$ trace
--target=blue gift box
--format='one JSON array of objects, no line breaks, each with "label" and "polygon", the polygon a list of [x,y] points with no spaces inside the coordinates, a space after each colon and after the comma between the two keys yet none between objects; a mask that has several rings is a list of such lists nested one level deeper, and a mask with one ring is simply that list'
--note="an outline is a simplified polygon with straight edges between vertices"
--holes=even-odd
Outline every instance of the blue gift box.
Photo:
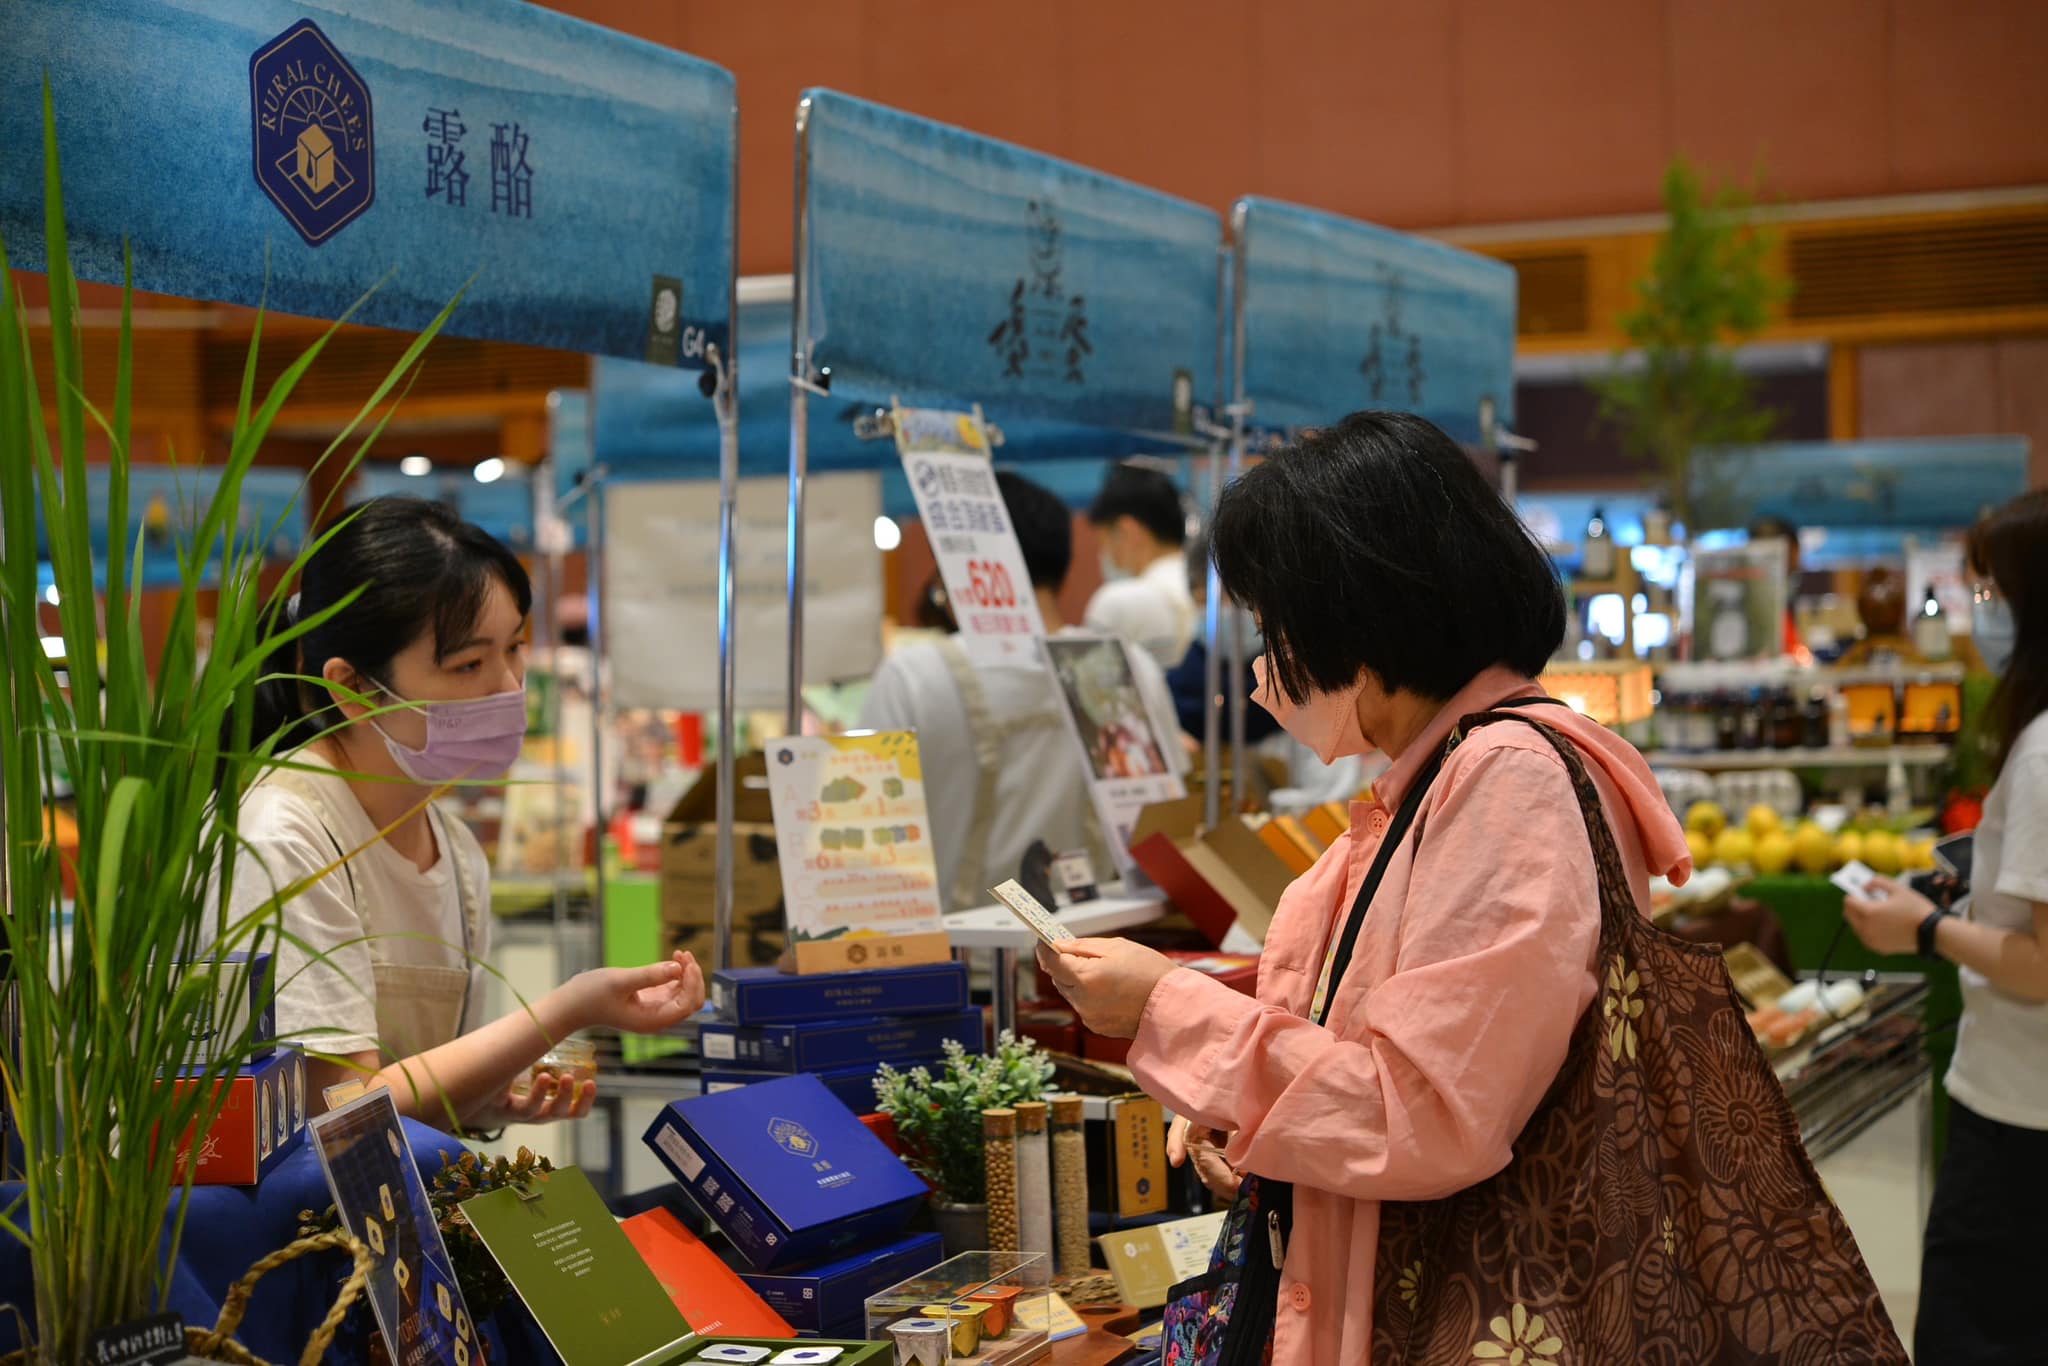
[{"label": "blue gift box", "polygon": [[[815,1070],[800,1074],[818,1077],[831,1093],[858,1116],[876,1112],[875,1079],[882,1064],[869,1063],[842,1068]],[[789,1074],[741,1069],[716,1068],[707,1066],[702,1073],[703,1092],[711,1094],[772,1081]],[[902,1071],[916,1066],[939,1067],[943,1060],[932,1058],[902,1060],[888,1064]]]},{"label": "blue gift box", "polygon": [[866,1299],[938,1265],[944,1258],[942,1239],[935,1233],[922,1233],[884,1242],[833,1261],[768,1272],[737,1268],[740,1278],[791,1327],[805,1336],[865,1338]]},{"label": "blue gift box", "polygon": [[825,1257],[899,1231],[927,1194],[927,1187],[817,1077],[800,1074],[671,1103],[659,1115],[644,1138],[693,1199],[755,1269],[766,1270]]},{"label": "blue gift box", "polygon": [[249,1063],[274,1053],[276,1045],[276,1023],[274,961],[269,952],[233,951],[179,965],[189,970],[210,972],[214,975],[215,1000],[200,1016],[187,1062],[192,1066],[204,1068],[225,1054],[227,1047],[247,1031],[253,1045],[239,1055]]},{"label": "blue gift box", "polygon": [[969,1006],[967,967],[951,960],[945,963],[838,973],[791,975],[773,967],[728,969],[713,975],[712,1002],[723,1019],[742,1026],[793,1024],[864,1017],[960,1012]]},{"label": "blue gift box", "polygon": [[938,1015],[856,1019],[758,1027],[706,1022],[700,1029],[700,1050],[706,1067],[787,1074],[938,1057],[946,1040],[956,1040],[970,1053],[983,1053],[983,1018],[978,1008]]}]

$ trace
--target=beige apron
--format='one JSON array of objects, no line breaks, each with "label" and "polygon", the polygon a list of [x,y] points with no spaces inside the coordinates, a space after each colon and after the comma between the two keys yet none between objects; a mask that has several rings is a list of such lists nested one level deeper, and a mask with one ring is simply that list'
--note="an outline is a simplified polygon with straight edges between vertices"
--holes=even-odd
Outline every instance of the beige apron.
[{"label": "beige apron", "polygon": [[[1066,743],[1065,723],[1052,706],[1001,721],[994,718],[977,671],[956,636],[948,636],[939,643],[939,652],[953,678],[964,706],[977,768],[978,783],[973,819],[965,839],[949,905],[952,910],[965,910],[987,904],[989,887],[1018,875],[1016,869],[989,871],[989,841],[996,820],[997,790],[1005,751],[1013,737],[1044,731],[1054,732],[1052,743]],[[1082,819],[1089,854],[1099,877],[1113,865],[1092,805]]]},{"label": "beige apron", "polygon": [[[368,939],[380,1050],[391,1061],[413,1056],[454,1040],[464,1031],[473,981],[471,969],[472,948],[481,931],[477,918],[482,898],[476,895],[470,865],[458,852],[438,807],[427,807],[443,857],[453,862],[463,940],[454,966],[386,961],[390,943],[380,938]],[[264,779],[286,787],[310,803],[340,857],[348,855],[333,832],[333,813],[317,789],[291,770],[278,770]],[[346,862],[341,863],[354,900],[357,886]],[[365,919],[358,904],[358,919]]]}]

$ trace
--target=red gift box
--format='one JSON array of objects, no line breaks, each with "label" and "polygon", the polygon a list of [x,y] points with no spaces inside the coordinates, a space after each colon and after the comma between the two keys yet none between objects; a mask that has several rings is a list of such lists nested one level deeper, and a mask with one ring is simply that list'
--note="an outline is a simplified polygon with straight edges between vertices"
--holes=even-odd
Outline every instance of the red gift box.
[{"label": "red gift box", "polygon": [[[220,1080],[227,1096],[217,1116],[197,1146],[198,1155],[194,1185],[255,1186],[293,1151],[304,1135],[307,1117],[306,1082],[302,1053],[292,1048],[280,1048],[275,1054]],[[175,1179],[182,1181],[195,1144],[189,1131],[176,1150]],[[197,1079],[183,1078],[164,1082],[182,1091],[200,1084]]]}]

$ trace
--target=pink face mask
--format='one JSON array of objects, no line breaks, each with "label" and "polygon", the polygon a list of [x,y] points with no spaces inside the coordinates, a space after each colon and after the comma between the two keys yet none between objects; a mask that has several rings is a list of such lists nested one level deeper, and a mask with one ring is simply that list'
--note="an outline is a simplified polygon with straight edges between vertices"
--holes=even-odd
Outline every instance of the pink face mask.
[{"label": "pink face mask", "polygon": [[1314,752],[1323,763],[1330,764],[1338,758],[1366,754],[1371,747],[1358,725],[1357,704],[1366,682],[1363,673],[1359,683],[1344,691],[1313,694],[1305,704],[1296,704],[1268,679],[1265,654],[1254,659],[1253,668],[1257,684],[1251,699],[1267,710],[1291,736]]},{"label": "pink face mask", "polygon": [[416,704],[426,720],[427,736],[424,748],[415,750],[401,744],[377,727],[397,767],[419,783],[436,784],[464,780],[491,781],[505,777],[520,755],[528,726],[524,687],[475,699],[433,701]]}]

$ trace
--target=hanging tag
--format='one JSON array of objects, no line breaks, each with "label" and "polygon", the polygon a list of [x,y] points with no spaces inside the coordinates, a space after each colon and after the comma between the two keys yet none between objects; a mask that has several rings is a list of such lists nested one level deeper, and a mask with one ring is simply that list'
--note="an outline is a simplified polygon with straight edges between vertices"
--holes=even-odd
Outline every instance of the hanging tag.
[{"label": "hanging tag", "polygon": [[656,274],[652,279],[652,285],[645,359],[649,363],[673,367],[679,363],[683,293],[681,280]]},{"label": "hanging tag", "polygon": [[85,1345],[83,1359],[98,1366],[165,1366],[187,1360],[185,1329],[182,1316],[176,1313],[165,1313],[94,1332]]}]

